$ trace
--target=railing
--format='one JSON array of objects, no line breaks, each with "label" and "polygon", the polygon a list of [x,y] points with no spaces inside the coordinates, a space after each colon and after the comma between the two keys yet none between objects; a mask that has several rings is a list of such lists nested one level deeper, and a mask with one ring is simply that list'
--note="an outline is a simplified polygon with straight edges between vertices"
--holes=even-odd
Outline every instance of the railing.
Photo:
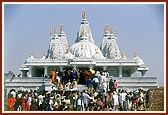
[{"label": "railing", "polygon": [[109,58],[105,59],[100,59],[86,58],[75,57],[74,59],[69,60],[65,58],[61,58],[53,59],[49,58],[45,59],[39,58],[40,59],[35,58],[29,59],[25,62],[58,62],[63,61],[61,62],[73,61],[71,62],[78,61],[90,61],[94,62],[92,61],[97,62],[124,62],[122,63],[127,62],[138,62],[132,59],[133,58],[121,59],[107,59]]}]

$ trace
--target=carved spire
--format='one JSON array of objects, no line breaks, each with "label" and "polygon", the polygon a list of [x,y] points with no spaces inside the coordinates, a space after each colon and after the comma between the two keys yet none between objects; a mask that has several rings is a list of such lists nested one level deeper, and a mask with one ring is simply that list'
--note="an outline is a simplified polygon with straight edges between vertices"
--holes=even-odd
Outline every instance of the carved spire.
[{"label": "carved spire", "polygon": [[60,27],[60,32],[64,31],[63,30],[63,24],[61,24]]},{"label": "carved spire", "polygon": [[135,58],[136,56],[137,58],[138,54],[135,50],[134,55]]},{"label": "carved spire", "polygon": [[110,34],[113,34],[112,29],[112,27],[110,27]]},{"label": "carved spire", "polygon": [[122,52],[121,54],[121,58],[126,58],[125,53],[126,52]]},{"label": "carved spire", "polygon": [[115,26],[114,30],[114,34],[117,38],[117,27]]},{"label": "carved spire", "polygon": [[52,26],[50,26],[50,37],[52,37]]},{"label": "carved spire", "polygon": [[82,19],[86,19],[86,12],[83,8],[82,11]]},{"label": "carved spire", "polygon": [[108,24],[105,24],[105,30],[104,28],[105,33],[108,32]]},{"label": "carved spire", "polygon": [[30,51],[30,56],[34,56],[34,51],[32,51],[31,53]]},{"label": "carved spire", "polygon": [[57,33],[57,29],[55,25],[54,27],[54,35],[58,34]]}]

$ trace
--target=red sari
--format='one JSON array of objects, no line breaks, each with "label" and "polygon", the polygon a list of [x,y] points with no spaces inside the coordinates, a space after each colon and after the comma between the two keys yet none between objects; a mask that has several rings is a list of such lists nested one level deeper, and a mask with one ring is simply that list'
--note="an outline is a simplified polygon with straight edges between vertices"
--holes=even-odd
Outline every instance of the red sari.
[{"label": "red sari", "polygon": [[25,98],[22,96],[21,99],[21,107],[22,109],[20,110],[25,111],[26,109],[25,105],[26,101]]}]

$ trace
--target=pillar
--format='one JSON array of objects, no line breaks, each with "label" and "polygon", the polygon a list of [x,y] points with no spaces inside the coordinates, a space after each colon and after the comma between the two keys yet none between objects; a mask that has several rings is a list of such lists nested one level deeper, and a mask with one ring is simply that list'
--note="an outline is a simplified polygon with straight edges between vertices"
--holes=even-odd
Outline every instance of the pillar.
[{"label": "pillar", "polygon": [[91,64],[89,67],[90,72],[93,68],[93,66]]},{"label": "pillar", "polygon": [[44,76],[47,75],[48,75],[48,69],[47,71],[48,67],[49,66],[44,66]]},{"label": "pillar", "polygon": [[61,65],[60,67],[60,71],[63,71],[63,67]]},{"label": "pillar", "polygon": [[107,70],[107,66],[103,66],[103,71],[106,71]]},{"label": "pillar", "polygon": [[73,70],[76,70],[76,65],[73,65]]},{"label": "pillar", "polygon": [[119,66],[119,77],[122,77],[122,66]]},{"label": "pillar", "polygon": [[33,66],[29,66],[29,73],[28,77],[32,77],[32,70]]},{"label": "pillar", "polygon": [[22,74],[22,77],[27,77],[27,74],[28,70],[21,70]]}]

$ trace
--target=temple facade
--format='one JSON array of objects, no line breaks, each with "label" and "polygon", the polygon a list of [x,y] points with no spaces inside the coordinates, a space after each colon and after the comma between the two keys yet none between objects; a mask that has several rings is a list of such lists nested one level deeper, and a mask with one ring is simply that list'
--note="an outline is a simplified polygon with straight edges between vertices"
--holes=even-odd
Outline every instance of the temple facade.
[{"label": "temple facade", "polygon": [[134,53],[134,57],[130,58],[127,58],[124,52],[121,53],[117,42],[117,33],[116,29],[112,30],[112,28],[108,28],[108,24],[105,24],[104,34],[102,38],[102,42],[100,47],[96,46],[94,40],[89,23],[86,16],[86,11],[82,9],[82,18],[75,42],[72,46],[69,45],[64,31],[63,24],[60,25],[60,30],[58,33],[56,27],[52,28],[52,25],[50,28],[50,42],[49,47],[46,54],[41,57],[43,58],[34,58],[34,54],[31,54],[24,63],[20,69],[22,73],[22,77],[39,77],[43,76],[48,75],[53,68],[62,72],[63,68],[72,69],[77,70],[75,69],[100,70],[109,72],[109,75],[115,77],[130,77],[136,72],[141,72],[141,76],[144,76],[145,72],[148,71],[148,67],[144,64],[143,60],[136,54],[138,53]]},{"label": "temple facade", "polygon": [[[28,90],[31,88],[38,88],[41,90],[50,90],[52,85],[49,78],[46,80],[44,76],[49,76],[52,69],[54,69],[61,72],[64,68],[68,70],[69,69],[74,70],[78,69],[82,70],[86,70],[105,71],[109,73],[108,79],[113,79],[117,80],[118,84],[118,88],[126,88],[129,90],[134,90],[140,87],[147,89],[157,87],[157,77],[153,76],[153,77],[146,76],[145,74],[149,69],[145,64],[143,60],[138,56],[136,52],[135,52],[133,57],[129,58],[126,57],[125,52],[120,52],[119,47],[117,41],[118,37],[117,36],[117,32],[115,28],[113,29],[106,24],[105,23],[104,33],[102,37],[102,42],[99,48],[97,45],[96,47],[89,23],[86,16],[86,11],[82,9],[82,18],[79,29],[77,33],[77,36],[72,46],[69,45],[66,37],[66,33],[64,31],[64,26],[62,23],[58,32],[56,27],[50,27],[50,34],[49,38],[50,42],[48,49],[46,49],[46,54],[39,58],[35,58],[33,53],[28,57],[19,70],[23,73],[20,77],[4,77],[4,93],[6,98],[8,92],[12,89],[17,89],[15,90],[23,89]],[[78,84],[78,89],[82,90],[82,89],[86,87],[81,84]]]}]

